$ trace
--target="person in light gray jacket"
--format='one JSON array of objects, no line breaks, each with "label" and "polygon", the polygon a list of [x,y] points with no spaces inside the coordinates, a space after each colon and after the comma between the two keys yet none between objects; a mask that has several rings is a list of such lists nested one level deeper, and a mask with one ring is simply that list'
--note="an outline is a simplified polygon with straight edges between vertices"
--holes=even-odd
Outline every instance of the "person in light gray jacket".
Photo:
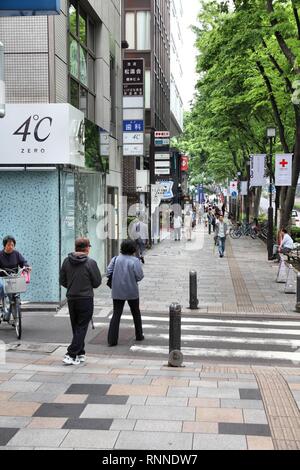
[{"label": "person in light gray jacket", "polygon": [[136,244],[132,241],[128,240],[123,242],[121,246],[121,255],[112,259],[110,264],[107,269],[107,276],[112,277],[113,316],[111,320],[108,335],[108,344],[110,347],[117,346],[118,342],[120,321],[126,300],[130,307],[134,322],[135,328],[136,340],[140,341],[144,340],[141,316],[139,305],[139,293],[138,284],[144,277],[141,261],[135,256],[136,250]]}]

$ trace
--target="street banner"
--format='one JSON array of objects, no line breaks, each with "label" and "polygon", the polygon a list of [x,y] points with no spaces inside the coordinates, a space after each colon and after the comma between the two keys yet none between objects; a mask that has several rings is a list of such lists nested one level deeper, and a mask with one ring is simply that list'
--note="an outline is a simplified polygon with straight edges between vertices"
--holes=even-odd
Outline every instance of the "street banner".
[{"label": "street banner", "polygon": [[265,186],[266,182],[265,172],[266,162],[266,155],[264,154],[260,154],[258,155],[251,155],[250,158],[250,187],[260,187]]},{"label": "street banner", "polygon": [[291,186],[292,184],[292,168],[293,154],[277,154],[276,157],[275,183],[276,186]]},{"label": "street banner", "polygon": [[247,196],[248,194],[248,182],[246,181],[241,181],[241,195],[243,196]]},{"label": "street banner", "polygon": [[237,198],[238,194],[238,182],[236,181],[231,181],[230,184],[230,196],[233,198]]},{"label": "street banner", "polygon": [[189,169],[189,157],[185,156],[182,156],[181,159],[181,171],[183,172],[187,172]]}]

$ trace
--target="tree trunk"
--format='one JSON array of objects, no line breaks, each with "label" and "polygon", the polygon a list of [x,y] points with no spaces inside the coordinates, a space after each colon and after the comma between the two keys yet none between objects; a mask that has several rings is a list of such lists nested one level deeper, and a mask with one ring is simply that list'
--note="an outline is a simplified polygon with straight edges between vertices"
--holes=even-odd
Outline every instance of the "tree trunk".
[{"label": "tree trunk", "polygon": [[[286,191],[282,191],[283,193],[281,201],[283,210],[281,220],[281,226],[284,228],[288,228],[291,216],[291,212],[294,206],[296,190],[298,184],[300,169],[300,114],[298,110],[296,110],[296,141],[294,155],[293,163],[292,182],[292,186],[288,187]],[[286,193],[285,199],[284,197],[284,193]]]}]

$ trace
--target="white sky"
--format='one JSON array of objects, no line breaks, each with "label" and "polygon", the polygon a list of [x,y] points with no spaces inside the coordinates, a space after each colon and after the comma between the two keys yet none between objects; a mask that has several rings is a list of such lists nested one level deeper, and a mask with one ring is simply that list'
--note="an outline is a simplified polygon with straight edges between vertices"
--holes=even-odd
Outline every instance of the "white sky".
[{"label": "white sky", "polygon": [[199,0],[183,0],[182,3],[184,15],[183,20],[183,26],[182,30],[184,46],[183,47],[183,63],[182,63],[184,74],[184,83],[182,88],[184,107],[185,111],[190,109],[190,102],[192,99],[194,94],[197,77],[195,69],[196,67],[196,59],[197,51],[194,46],[196,38],[195,34],[189,29],[190,25],[197,25],[197,16],[200,10]]}]

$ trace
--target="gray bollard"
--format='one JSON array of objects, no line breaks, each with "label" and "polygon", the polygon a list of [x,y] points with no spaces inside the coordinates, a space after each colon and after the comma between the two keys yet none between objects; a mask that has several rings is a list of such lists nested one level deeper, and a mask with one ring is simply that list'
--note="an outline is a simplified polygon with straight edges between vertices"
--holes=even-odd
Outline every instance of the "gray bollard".
[{"label": "gray bollard", "polygon": [[295,308],[296,312],[300,313],[300,273],[298,273],[297,278],[297,297],[296,306]]},{"label": "gray bollard", "polygon": [[190,271],[190,309],[193,310],[197,310],[198,308],[199,302],[197,296],[197,272],[195,271]]},{"label": "gray bollard", "polygon": [[183,360],[183,356],[180,350],[181,350],[181,314],[182,308],[180,304],[176,303],[171,303],[169,310],[170,321],[169,328],[169,360],[168,365],[171,367],[181,367]]}]

